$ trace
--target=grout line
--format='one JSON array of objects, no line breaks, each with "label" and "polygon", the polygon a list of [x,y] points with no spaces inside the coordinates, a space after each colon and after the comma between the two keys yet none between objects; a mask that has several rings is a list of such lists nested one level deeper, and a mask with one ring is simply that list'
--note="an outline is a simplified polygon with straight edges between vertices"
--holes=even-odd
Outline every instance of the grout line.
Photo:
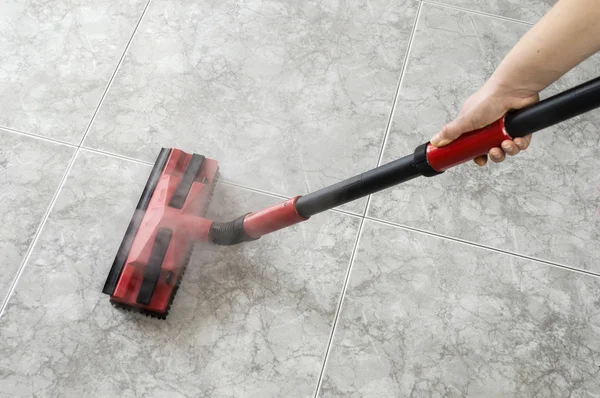
[{"label": "grout line", "polygon": [[417,28],[421,13],[423,3],[419,1],[419,5],[411,33],[409,37],[409,41],[406,52],[401,69],[395,94],[393,99],[392,106],[388,121],[387,123],[383,141],[381,147],[379,156],[377,166],[381,165],[384,153],[385,147],[387,143],[389,135],[392,125],[395,112],[400,94],[402,84],[405,76],[410,54],[415,37]]},{"label": "grout line", "polygon": [[[67,166],[67,168],[60,181],[58,187],[53,196],[39,225],[23,259],[20,265],[16,275],[0,308],[0,316],[1,318],[25,268],[31,256],[43,229],[48,219],[50,214],[56,203],[60,193],[80,152],[82,145],[101,106],[106,96],[132,42],[152,0],[148,0],[144,9],[138,21],[122,55],[112,75],[100,101],[94,112],[81,140],[77,146],[72,145],[76,150]],[[29,134],[17,131],[12,132],[19,133],[30,136]],[[43,138],[36,136],[38,138],[43,139]]]},{"label": "grout line", "polygon": [[600,278],[600,274],[591,271],[554,262],[502,249],[493,247],[478,243],[426,230],[376,218],[365,216],[364,219],[385,225],[399,228],[405,230],[431,236],[450,241],[482,249],[515,257],[526,260],[540,263],[565,270],[571,271],[594,277]]},{"label": "grout line", "polygon": [[[405,76],[410,55],[416,34],[418,24],[423,6],[423,2],[420,1],[419,4],[410,36],[406,52],[400,72],[397,87],[395,92],[389,117],[386,127],[377,163],[377,167],[381,165],[391,129],[401,89]],[[365,208],[362,215],[363,217],[367,214],[371,201],[372,195],[369,194]]]},{"label": "grout line", "polygon": [[322,385],[324,374],[329,356],[331,350],[335,332],[338,323],[349,282],[357,250],[363,231],[365,218],[361,218],[358,232],[352,252],[349,263],[338,305],[335,315],[331,331],[325,353],[321,370],[315,391],[314,398],[317,398]]},{"label": "grout line", "polygon": [[364,216],[356,213],[353,213],[349,211],[336,208],[333,209],[327,210],[336,213],[343,214],[349,216],[355,217],[357,218],[364,219]]},{"label": "grout line", "polygon": [[[281,194],[248,186],[224,179],[218,177],[217,182],[226,185],[231,186],[242,189],[261,194],[283,200],[289,199],[289,197]],[[115,153],[89,147],[81,147],[81,149],[87,151],[98,154],[104,155],[118,159],[132,162],[145,165],[152,166],[154,165],[154,163],[146,161],[131,157],[118,154]]]},{"label": "grout line", "polygon": [[226,179],[218,178],[216,182],[226,185],[231,186],[242,189],[272,197],[277,199],[286,200],[291,197],[284,195],[277,193],[265,190],[259,188],[255,188],[234,182]]},{"label": "grout line", "polygon": [[[277,199],[286,200],[291,197],[287,196],[256,188],[255,188],[226,180],[218,179],[217,178],[217,182],[226,185],[231,186],[242,189],[252,192],[272,197]],[[359,218],[364,218],[360,214],[349,212],[351,211],[344,210],[337,208],[326,210],[333,212]]]},{"label": "grout line", "polygon": [[[336,213],[368,220],[395,227],[456,242],[525,259],[581,273],[588,275],[600,277],[600,273],[596,273],[582,269],[518,253],[454,237],[447,235],[425,230],[390,221],[389,221],[366,215],[367,208],[363,215],[336,208],[327,210]],[[256,193],[276,198],[285,200],[290,197],[272,192],[240,184],[230,181],[218,179],[217,182]],[[153,166],[153,163],[113,153],[86,147],[81,147],[82,150],[136,163]]]},{"label": "grout line", "polygon": [[118,154],[88,147],[80,147],[81,150],[114,158],[127,161],[134,163],[150,166],[154,166],[154,163],[134,158],[123,155]]},{"label": "grout line", "polygon": [[0,130],[3,130],[7,132],[16,134],[39,140],[61,145],[66,146],[73,148],[77,148],[77,145],[60,140],[51,138],[30,133],[23,131],[10,128],[6,127],[0,126]]},{"label": "grout line", "polygon": [[108,93],[120,68],[131,45],[146,14],[152,0],[148,0],[137,23],[129,40],[125,48],[113,73],[110,78],[105,90],[101,98],[99,103],[94,112],[79,143],[79,147],[81,147],[90,130],[93,123]]},{"label": "grout line", "polygon": [[[216,182],[252,192],[272,197],[277,199],[286,200],[291,197],[277,193],[248,186],[231,181],[218,178]],[[149,166],[153,166],[154,163],[118,154],[98,149],[82,146],[81,150],[89,152],[135,163]],[[327,211],[330,211],[354,217],[358,217],[362,218],[362,214],[355,213],[345,210],[334,208]]]},{"label": "grout line", "polygon": [[74,164],[79,152],[77,150],[73,155],[62,177],[49,205],[46,210],[36,230],[35,234],[17,271],[16,275],[11,284],[0,309],[0,317],[1,317],[12,295],[29,259],[38,240],[49,216],[67,179],[70,172]]},{"label": "grout line", "polygon": [[448,8],[457,10],[473,14],[476,14],[496,19],[532,26],[534,25],[534,23],[520,20],[495,14],[490,13],[483,11],[476,10],[458,6],[443,3],[433,0],[422,0],[423,3],[437,6],[444,8]]}]

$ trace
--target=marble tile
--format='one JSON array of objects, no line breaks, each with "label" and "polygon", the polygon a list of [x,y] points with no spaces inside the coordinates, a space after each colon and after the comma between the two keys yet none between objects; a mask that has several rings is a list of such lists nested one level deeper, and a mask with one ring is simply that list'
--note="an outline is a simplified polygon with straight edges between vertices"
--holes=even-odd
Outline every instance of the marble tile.
[{"label": "marble tile", "polygon": [[[223,178],[248,186],[287,196],[306,193],[376,166],[410,34],[415,20],[418,3],[408,0],[294,2],[279,0],[238,2],[233,0],[190,2],[158,0],[151,4],[148,14],[103,105],[84,145],[145,160],[153,158],[160,146],[175,147],[208,155],[221,161]],[[363,214],[365,200],[347,208]]]},{"label": "marble tile", "polygon": [[558,0],[531,0],[526,2],[515,0],[433,0],[436,2],[464,8],[471,10],[478,11],[531,23],[535,23],[547,13]]},{"label": "marble tile", "polygon": [[[233,248],[197,246],[167,321],[161,321],[119,311],[111,307],[101,290],[109,268],[149,172],[149,167],[83,151],[78,158],[0,323],[0,391],[10,391],[12,396],[117,396],[121,397],[162,396],[308,396],[314,393],[351,252],[358,231],[359,219],[338,213],[325,213],[300,226]],[[212,215],[217,218],[230,218],[274,202],[271,198],[219,184],[212,203]]]},{"label": "marble tile", "polygon": [[[481,169],[471,163],[460,166],[434,178],[421,178],[374,196],[369,211],[370,216],[572,266],[600,273],[600,215],[599,211],[600,177],[597,171],[600,166],[597,150],[600,145],[600,113],[596,111],[536,134],[529,150],[500,164],[491,164]],[[526,30],[523,25],[425,4],[419,23],[400,94],[390,135],[384,154],[385,162],[412,152],[414,148],[430,139],[444,123],[455,116],[466,98],[484,83],[503,57]],[[543,93],[543,97],[600,75],[600,57],[596,56],[585,62]]]},{"label": "marble tile", "polygon": [[0,204],[0,306],[3,303],[39,225],[57,189],[62,177],[75,150],[72,148],[43,141],[0,130]]},{"label": "marble tile", "polygon": [[598,278],[430,236],[404,230],[366,220],[326,369],[320,396],[325,397],[443,397],[541,397],[598,396],[600,392],[600,309],[600,282]]},{"label": "marble tile", "polygon": [[141,0],[124,1],[114,0],[87,0],[75,1],[61,0],[49,2],[36,0],[8,0],[0,3],[0,98],[0,125],[73,143],[79,143],[141,15],[147,1]]}]

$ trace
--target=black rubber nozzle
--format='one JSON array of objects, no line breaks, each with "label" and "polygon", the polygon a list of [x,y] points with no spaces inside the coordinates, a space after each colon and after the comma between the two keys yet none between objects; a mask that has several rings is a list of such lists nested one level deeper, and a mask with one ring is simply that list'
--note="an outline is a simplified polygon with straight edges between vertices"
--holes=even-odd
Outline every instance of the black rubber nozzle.
[{"label": "black rubber nozzle", "polygon": [[213,222],[209,232],[209,241],[218,245],[228,246],[259,239],[250,237],[246,232],[244,228],[244,220],[247,214],[232,221],[226,222]]}]

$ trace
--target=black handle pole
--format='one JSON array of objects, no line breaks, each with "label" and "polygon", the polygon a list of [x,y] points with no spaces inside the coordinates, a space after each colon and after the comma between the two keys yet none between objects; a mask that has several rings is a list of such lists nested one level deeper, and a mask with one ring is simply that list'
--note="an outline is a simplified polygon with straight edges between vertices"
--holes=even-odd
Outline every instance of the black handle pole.
[{"label": "black handle pole", "polygon": [[510,112],[505,116],[505,128],[507,133],[513,138],[521,137],[538,131],[587,112],[596,108],[600,107],[600,77],[594,79],[519,110]]},{"label": "black handle pole", "polygon": [[[427,164],[427,143],[418,147],[414,153],[333,185],[301,197],[296,201],[296,209],[299,215],[306,218],[326,210],[330,209],[401,183],[422,175],[429,177],[438,173]],[[506,132],[513,138],[522,137],[587,112],[600,106],[600,77],[599,77],[525,108],[510,112],[505,116],[504,123]],[[458,144],[462,137],[450,145]]]},{"label": "black handle pole", "polygon": [[303,217],[308,218],[316,214],[355,200],[373,193],[404,182],[419,176],[419,172],[413,163],[413,155],[411,154],[348,179],[306,195],[299,198],[296,203],[296,209],[299,215]]}]

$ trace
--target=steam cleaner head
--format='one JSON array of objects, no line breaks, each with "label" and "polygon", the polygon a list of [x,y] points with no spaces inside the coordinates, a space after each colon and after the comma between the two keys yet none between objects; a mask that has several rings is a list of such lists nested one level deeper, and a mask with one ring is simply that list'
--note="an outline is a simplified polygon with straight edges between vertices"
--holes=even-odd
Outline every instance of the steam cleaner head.
[{"label": "steam cleaner head", "polygon": [[189,154],[177,149],[162,149],[158,156],[110,270],[102,292],[108,294],[111,302],[114,306],[142,313],[165,320],[188,263],[195,241],[208,241],[212,221],[203,218],[213,193],[219,166],[216,161],[197,154]]}]

